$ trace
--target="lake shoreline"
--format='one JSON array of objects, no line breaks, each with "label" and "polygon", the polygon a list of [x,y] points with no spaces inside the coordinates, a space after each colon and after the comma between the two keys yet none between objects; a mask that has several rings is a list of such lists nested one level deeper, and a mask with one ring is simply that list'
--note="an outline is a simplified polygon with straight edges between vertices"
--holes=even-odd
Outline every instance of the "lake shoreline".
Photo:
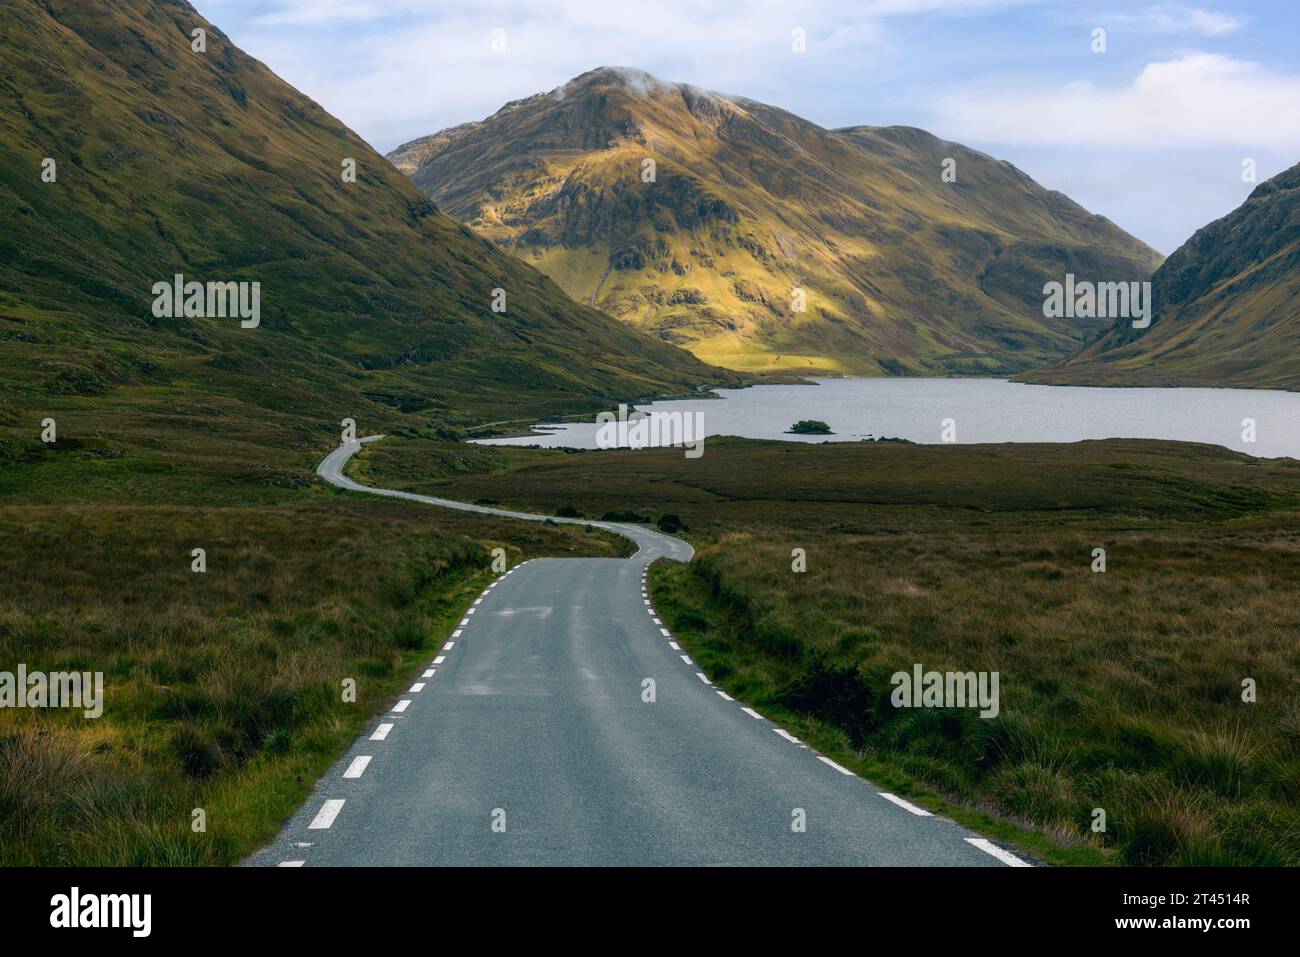
[{"label": "lake shoreline", "polygon": [[[1300,458],[1300,393],[1283,390],[1167,386],[1161,387],[1043,385],[1010,379],[975,376],[933,377],[864,377],[826,376],[799,383],[757,384],[735,389],[717,389],[705,396],[628,403],[628,408],[654,418],[683,416],[692,420],[705,436],[729,435],[773,441],[838,443],[895,439],[922,444],[1072,443],[1094,439],[1150,439],[1210,444],[1259,458]],[[583,420],[535,423],[532,427],[470,441],[488,445],[513,445],[598,450],[596,416]],[[801,419],[828,422],[832,434],[801,434],[788,431]]]}]

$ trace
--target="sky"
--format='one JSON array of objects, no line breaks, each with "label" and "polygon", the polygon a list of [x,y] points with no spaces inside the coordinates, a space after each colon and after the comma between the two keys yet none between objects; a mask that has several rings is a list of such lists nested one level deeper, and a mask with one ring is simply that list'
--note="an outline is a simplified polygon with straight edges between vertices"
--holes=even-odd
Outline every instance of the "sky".
[{"label": "sky", "polygon": [[631,66],[656,76],[779,106],[828,128],[855,125],[913,125],[1006,160],[1167,254],[1202,226],[1239,206],[1253,188],[1244,165],[1251,161],[1258,182],[1300,162],[1300,4],[1295,0],[1206,0],[1198,3],[1084,0],[383,0],[194,0],[197,9],[232,39],[383,152],[418,136],[489,115],[510,100],[549,90],[596,66]]}]

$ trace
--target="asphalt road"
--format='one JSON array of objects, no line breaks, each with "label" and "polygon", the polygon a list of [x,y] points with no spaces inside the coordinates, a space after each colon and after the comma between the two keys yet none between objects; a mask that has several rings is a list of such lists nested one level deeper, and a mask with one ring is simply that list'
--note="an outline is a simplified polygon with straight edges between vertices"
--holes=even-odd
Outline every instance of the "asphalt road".
[{"label": "asphalt road", "polygon": [[[491,583],[423,672],[326,775],[276,839],[248,862],[263,865],[946,865],[1005,866],[1021,862],[968,830],[886,794],[831,762],[716,688],[662,625],[644,589],[645,570],[654,558],[690,559],[690,545],[641,526],[591,522],[632,538],[641,550],[631,559],[536,559],[517,566]],[[360,442],[333,451],[317,472],[339,487],[448,507],[538,521],[540,516],[358,485],[340,473]]]}]

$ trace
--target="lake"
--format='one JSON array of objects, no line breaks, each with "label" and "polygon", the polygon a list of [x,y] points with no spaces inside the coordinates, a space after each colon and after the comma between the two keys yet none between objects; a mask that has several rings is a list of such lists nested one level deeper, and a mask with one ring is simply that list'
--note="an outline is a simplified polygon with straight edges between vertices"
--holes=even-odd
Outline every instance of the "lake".
[{"label": "lake", "polygon": [[[1117,437],[1168,439],[1216,444],[1259,457],[1300,457],[1300,392],[1195,388],[1100,388],[1033,385],[985,378],[832,378],[815,380],[815,385],[769,385],[717,391],[721,399],[689,399],[640,404],[634,407],[655,417],[664,413],[690,413],[703,428],[703,434],[795,441],[858,441],[870,437],[896,437],[927,444],[944,442],[946,428],[956,443],[1064,442]],[[546,447],[598,448],[595,421],[544,427],[545,435],[479,440],[486,444],[536,445]],[[834,435],[789,435],[784,432],[800,419],[824,420]],[[1255,442],[1243,440],[1244,419],[1255,420]]]}]

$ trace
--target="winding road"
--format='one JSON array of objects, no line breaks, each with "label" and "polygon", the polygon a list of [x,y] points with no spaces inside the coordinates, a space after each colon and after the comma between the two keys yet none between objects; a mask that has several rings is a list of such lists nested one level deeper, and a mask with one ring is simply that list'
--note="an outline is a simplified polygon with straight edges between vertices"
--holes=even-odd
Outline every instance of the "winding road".
[{"label": "winding road", "polygon": [[[275,840],[247,863],[278,866],[376,865],[1024,865],[1023,861],[991,842],[878,789],[813,750],[712,684],[657,616],[645,584],[648,566],[657,558],[688,561],[694,552],[687,543],[642,526],[570,519],[625,535],[639,547],[632,559],[533,559],[493,580],[414,682],[329,771]],[[540,516],[361,485],[342,475],[345,464],[372,436],[337,448],[317,468],[322,479],[348,490],[533,521]]]}]

